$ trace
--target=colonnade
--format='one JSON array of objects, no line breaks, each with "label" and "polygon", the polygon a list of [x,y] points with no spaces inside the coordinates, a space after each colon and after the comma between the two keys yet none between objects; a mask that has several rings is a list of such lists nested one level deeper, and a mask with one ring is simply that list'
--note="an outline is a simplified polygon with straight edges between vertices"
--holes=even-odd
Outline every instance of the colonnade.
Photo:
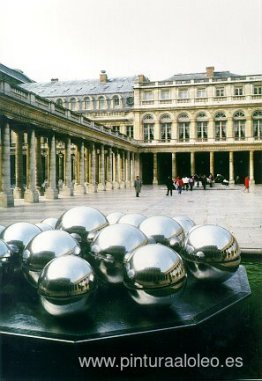
[{"label": "colonnade", "polygon": [[[234,154],[235,151],[229,151],[229,166],[228,170],[229,174],[229,183],[232,184],[235,182]],[[254,184],[255,180],[254,179],[254,151],[250,150],[249,153],[249,168],[248,173],[250,180],[250,184]],[[158,166],[157,153],[153,153],[153,184],[158,184]],[[172,178],[176,178],[179,173],[177,166],[177,152],[172,152]],[[192,175],[196,173],[195,156],[198,152],[190,152],[190,172],[186,175]],[[215,174],[215,157],[214,159],[215,152],[210,150],[209,155],[209,163],[210,173]]]},{"label": "colonnade", "polygon": [[41,192],[48,199],[57,199],[59,194],[65,196],[72,196],[76,194],[84,194],[91,192],[103,191],[130,187],[136,175],[140,173],[139,155],[137,152],[117,147],[110,143],[97,142],[67,135],[62,135],[51,130],[47,131],[36,128],[32,125],[22,128],[6,118],[1,120],[0,171],[0,206],[5,207],[14,206],[14,198],[24,198],[25,202],[38,203]]}]

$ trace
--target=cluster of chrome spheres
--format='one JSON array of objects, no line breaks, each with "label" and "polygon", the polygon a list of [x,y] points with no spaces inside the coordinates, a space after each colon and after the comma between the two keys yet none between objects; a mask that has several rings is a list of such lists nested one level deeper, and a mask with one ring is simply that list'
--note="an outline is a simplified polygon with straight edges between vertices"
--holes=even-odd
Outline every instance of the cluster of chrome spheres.
[{"label": "cluster of chrome spheres", "polygon": [[124,214],[117,211],[106,216],[96,208],[85,206],[77,206],[66,211],[58,218],[48,218],[37,224],[22,222],[14,223],[6,227],[0,226],[0,284],[1,288],[12,279],[12,272],[21,271],[30,285],[36,289],[40,297],[41,304],[48,313],[54,316],[63,316],[77,313],[87,310],[94,297],[98,284],[124,285],[133,300],[140,305],[170,305],[185,287],[188,272],[200,281],[212,281],[223,282],[234,274],[240,263],[240,249],[234,236],[226,229],[217,225],[197,225],[189,217],[179,216],[173,218],[161,215],[147,217],[141,214]]}]

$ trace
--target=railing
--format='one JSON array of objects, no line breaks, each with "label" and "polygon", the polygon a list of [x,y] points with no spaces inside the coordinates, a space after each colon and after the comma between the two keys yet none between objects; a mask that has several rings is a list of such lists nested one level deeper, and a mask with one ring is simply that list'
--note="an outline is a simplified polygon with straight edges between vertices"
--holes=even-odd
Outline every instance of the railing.
[{"label": "railing", "polygon": [[[105,127],[97,124],[85,117],[81,114],[72,111],[54,103],[54,102],[48,100],[28,91],[12,85],[4,81],[0,81],[0,95],[1,93],[10,97],[18,100],[35,107],[41,110],[47,111],[51,114],[59,116],[80,124],[86,126],[91,129],[103,132],[106,135],[112,135],[111,131]],[[137,145],[137,141],[123,134],[112,134],[124,141],[132,142],[135,145]]]}]

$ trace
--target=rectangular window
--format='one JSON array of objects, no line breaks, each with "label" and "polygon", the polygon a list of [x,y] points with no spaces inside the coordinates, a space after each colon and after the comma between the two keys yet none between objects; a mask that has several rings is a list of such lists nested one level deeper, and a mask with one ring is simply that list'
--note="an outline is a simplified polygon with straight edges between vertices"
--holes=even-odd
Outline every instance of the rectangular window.
[{"label": "rectangular window", "polygon": [[206,141],[208,137],[207,130],[207,122],[197,122],[197,139],[202,141]]},{"label": "rectangular window", "polygon": [[234,95],[237,96],[242,96],[243,94],[243,87],[235,87],[234,90]]},{"label": "rectangular window", "polygon": [[254,137],[257,141],[258,140],[262,139],[262,120],[258,119],[259,120],[254,120],[253,123],[253,127]]},{"label": "rectangular window", "polygon": [[226,121],[216,121],[215,124],[215,139],[218,140],[226,140]]},{"label": "rectangular window", "polygon": [[225,87],[217,87],[216,90],[216,97],[223,97],[225,95],[224,88]]},{"label": "rectangular window", "polygon": [[189,95],[188,93],[188,89],[180,89],[179,92],[179,99],[188,99]]},{"label": "rectangular window", "polygon": [[144,141],[147,142],[151,142],[154,138],[154,125],[152,124],[144,124]]},{"label": "rectangular window", "polygon": [[262,95],[262,86],[254,86],[253,90],[253,94],[256,95]]},{"label": "rectangular window", "polygon": [[197,91],[197,98],[205,98],[207,97],[206,88],[198,88]]},{"label": "rectangular window", "polygon": [[119,134],[120,130],[120,126],[113,126],[112,129],[113,132],[118,132]]},{"label": "rectangular window", "polygon": [[181,122],[178,124],[179,140],[180,141],[188,141],[189,139],[189,122]]},{"label": "rectangular window", "polygon": [[148,101],[153,100],[153,92],[151,91],[145,91],[143,94],[143,100]]},{"label": "rectangular window", "polygon": [[245,121],[240,120],[238,121],[234,121],[234,136],[235,140],[241,140],[245,139]]},{"label": "rectangular window", "polygon": [[130,125],[126,126],[126,135],[131,138],[135,137],[134,136],[134,130],[133,125]]},{"label": "rectangular window", "polygon": [[161,98],[161,100],[165,100],[170,99],[170,90],[168,90],[164,89],[166,90],[161,90],[160,96]]},{"label": "rectangular window", "polygon": [[161,141],[169,142],[171,139],[171,123],[163,123],[160,125],[160,129]]}]

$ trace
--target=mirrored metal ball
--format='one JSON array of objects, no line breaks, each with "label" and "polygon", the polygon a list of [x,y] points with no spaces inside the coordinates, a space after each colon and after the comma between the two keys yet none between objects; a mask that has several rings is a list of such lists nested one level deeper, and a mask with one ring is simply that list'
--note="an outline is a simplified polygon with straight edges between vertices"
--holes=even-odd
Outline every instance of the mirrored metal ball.
[{"label": "mirrored metal ball", "polygon": [[7,227],[1,232],[0,237],[2,239],[6,242],[11,249],[11,251],[17,254],[21,254],[25,247],[30,241],[34,237],[41,232],[40,228],[34,224],[26,222],[19,222],[12,224]]},{"label": "mirrored metal ball", "polygon": [[50,226],[54,229],[55,229],[58,219],[56,218],[50,217],[48,218],[47,218],[41,221],[41,223],[42,223],[46,224]]},{"label": "mirrored metal ball", "polygon": [[2,240],[0,240],[0,287],[2,286],[7,282],[10,275],[12,271],[12,267],[11,258],[12,254],[10,249],[6,243]]},{"label": "mirrored metal ball", "polygon": [[219,225],[208,225],[198,225],[191,229],[186,239],[182,255],[186,262],[188,268],[194,277],[200,280],[220,281],[222,282],[232,276],[238,268],[241,260],[239,246],[234,236],[226,229],[220,226]]},{"label": "mirrored metal ball", "polygon": [[26,247],[23,252],[22,261],[22,269],[24,274],[26,278],[32,286],[37,287],[37,283],[41,272],[45,265],[54,258],[59,257],[65,255],[79,255],[81,250],[79,245],[75,239],[68,233],[64,231],[55,230],[51,230],[42,232],[33,238]]},{"label": "mirrored metal ball", "polygon": [[147,237],[136,227],[128,224],[122,224],[118,224],[110,225],[101,230],[91,245],[91,254],[95,260],[94,265],[95,269],[102,279],[110,283],[122,283],[123,279],[123,263],[125,255],[135,249],[148,243]]},{"label": "mirrored metal ball", "polygon": [[36,223],[36,227],[37,225],[41,230],[42,231],[47,231],[55,229],[50,225],[46,223],[42,222],[38,223]]},{"label": "mirrored metal ball", "polygon": [[184,230],[180,224],[170,217],[166,216],[152,216],[147,218],[140,224],[139,229],[148,237],[152,237],[156,243],[160,243],[164,245],[170,246],[179,252],[182,247],[184,239]]},{"label": "mirrored metal ball", "polygon": [[[89,233],[98,231],[109,224],[104,214],[99,211],[98,209],[90,207],[83,206],[79,206],[70,209],[65,212],[59,219],[56,225],[56,229],[64,230],[70,233],[76,233],[81,236],[83,242],[85,242],[87,238]],[[91,237],[93,238],[93,234]]]},{"label": "mirrored metal ball", "polygon": [[139,227],[139,226],[143,220],[144,221],[146,218],[147,217],[141,214],[135,213],[129,213],[131,214],[126,214],[121,217],[118,222],[119,223],[125,223],[130,224],[134,226]]},{"label": "mirrored metal ball", "polygon": [[94,272],[90,264],[84,259],[80,257],[72,255],[68,255],[62,257],[56,258],[49,262],[43,269],[39,278],[38,287],[38,292],[40,296],[41,303],[45,310],[51,315],[61,317],[86,311],[89,307],[92,300],[92,296],[96,288],[96,280]]},{"label": "mirrored metal ball", "polygon": [[120,212],[113,212],[107,215],[107,217],[108,222],[111,226],[111,224],[115,224],[118,223],[119,219],[123,216],[124,216],[124,213]]},{"label": "mirrored metal ball", "polygon": [[183,262],[179,254],[172,249],[161,244],[150,244],[134,250],[131,254],[126,256],[125,263],[125,271],[124,284],[129,290],[129,292],[133,300],[142,305],[166,305],[171,304],[174,300],[175,295],[179,295],[179,291],[182,291],[186,283],[187,276]]},{"label": "mirrored metal ball", "polygon": [[186,236],[192,228],[196,225],[194,221],[188,217],[186,216],[176,216],[172,218],[181,225],[184,231],[185,235]]}]

